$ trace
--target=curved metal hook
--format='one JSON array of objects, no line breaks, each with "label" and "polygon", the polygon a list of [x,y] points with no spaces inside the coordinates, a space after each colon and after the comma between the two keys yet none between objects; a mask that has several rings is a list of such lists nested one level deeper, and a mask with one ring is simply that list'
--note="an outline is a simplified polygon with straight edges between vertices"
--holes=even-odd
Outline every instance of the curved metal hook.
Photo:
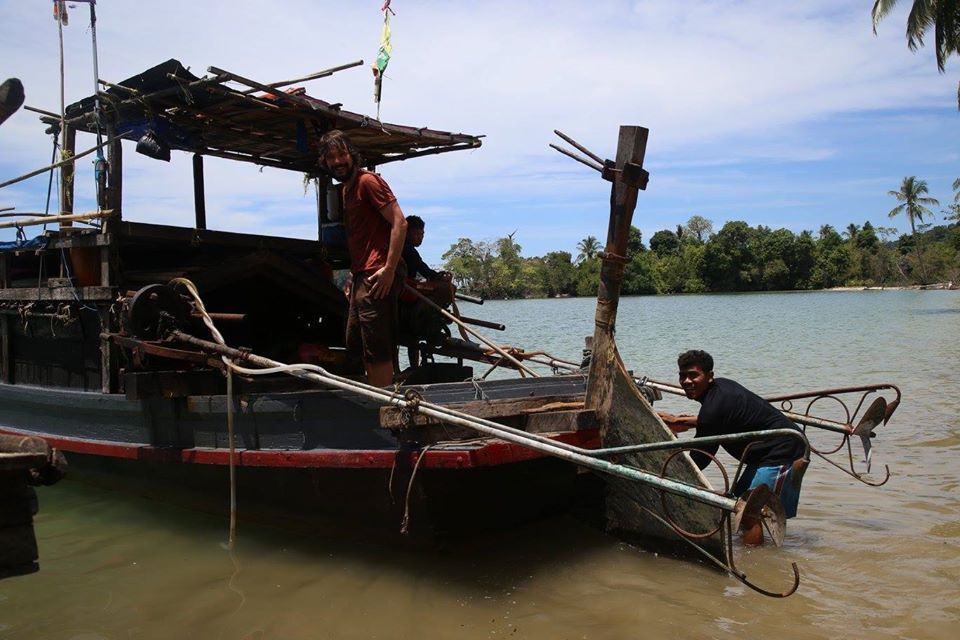
[{"label": "curved metal hook", "polygon": [[882,486],[887,483],[890,478],[890,471],[888,465],[884,465],[885,467],[885,476],[883,480],[879,482],[870,481],[864,478],[859,474],[854,473],[853,476],[862,483],[872,487],[878,487]]},{"label": "curved metal hook", "polygon": [[[718,533],[724,524],[722,517],[716,527],[709,531],[701,533],[691,532],[679,526],[673,519],[667,502],[667,492],[660,491],[663,516],[666,521],[674,531],[684,537],[692,540],[709,538]],[[667,477],[667,468],[670,462],[679,454],[686,452],[698,451],[707,457],[718,466],[725,486],[721,495],[729,495],[731,487],[729,478],[725,468],[715,455],[703,450],[692,448],[682,448],[676,450],[665,459],[661,471],[661,477]]]},{"label": "curved metal hook", "polygon": [[864,484],[873,487],[877,487],[885,485],[890,477],[889,465],[885,465],[885,476],[883,480],[879,482],[874,482],[866,479],[861,475],[835,462],[821,452],[811,449],[811,451],[825,461],[838,469],[842,472]]},{"label": "curved metal hook", "polygon": [[791,567],[794,575],[793,582],[789,590],[782,592],[775,592],[769,591],[749,581],[744,573],[737,571],[731,571],[732,575],[745,585],[755,591],[767,596],[777,598],[784,598],[788,597],[797,591],[800,583],[800,577],[798,567],[796,562],[792,562]]},{"label": "curved metal hook", "polygon": [[755,584],[748,580],[746,574],[738,569],[735,564],[733,555],[732,532],[731,520],[729,513],[725,513],[726,521],[726,539],[727,571],[742,583],[753,590],[766,596],[778,598],[784,598],[789,596],[796,592],[800,583],[800,577],[798,567],[796,562],[791,562],[791,568],[793,572],[793,583],[787,591],[783,592],[775,592],[767,590]]},{"label": "curved metal hook", "polygon": [[746,574],[738,570],[733,562],[731,517],[729,512],[723,512],[721,525],[724,529],[723,535],[726,539],[726,550],[727,562],[723,561],[705,549],[695,541],[680,534],[667,520],[650,508],[640,505],[642,509],[662,524],[672,529],[685,542],[701,553],[704,557],[719,568],[732,575],[744,584],[757,592],[771,597],[782,598],[792,595],[799,588],[799,571],[796,563],[791,563],[794,576],[794,580],[790,589],[785,592],[779,593],[766,590],[752,583],[746,578]]}]

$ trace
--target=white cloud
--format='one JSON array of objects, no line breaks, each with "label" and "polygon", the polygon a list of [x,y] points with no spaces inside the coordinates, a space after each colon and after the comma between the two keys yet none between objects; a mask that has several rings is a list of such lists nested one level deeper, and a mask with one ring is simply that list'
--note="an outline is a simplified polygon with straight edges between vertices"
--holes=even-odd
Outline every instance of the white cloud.
[{"label": "white cloud", "polygon": [[[469,234],[483,240],[517,229],[532,239],[528,255],[556,248],[570,250],[587,233],[603,236],[606,187],[591,171],[549,150],[553,128],[561,129],[603,156],[613,156],[618,124],[641,124],[652,129],[646,164],[657,172],[646,197],[656,209],[675,211],[663,219],[639,218],[645,234],[686,220],[688,213],[718,209],[717,197],[750,200],[772,212],[820,204],[817,184],[798,194],[796,186],[751,180],[755,168],[778,163],[818,165],[846,157],[839,140],[810,138],[808,126],[844,116],[853,131],[878,110],[908,111],[897,125],[901,136],[916,138],[905,158],[954,164],[941,173],[956,173],[956,153],[921,154],[918,148],[939,135],[915,109],[954,109],[951,77],[937,75],[931,51],[909,54],[902,39],[902,15],[891,15],[874,37],[867,5],[857,1],[795,3],[690,1],[679,4],[665,0],[526,3],[491,0],[484,2],[415,2],[394,2],[392,60],[384,90],[384,120],[487,135],[483,149],[386,166],[383,171],[408,210],[433,219],[423,254],[435,261],[446,247],[437,242]],[[173,56],[200,74],[211,64],[266,82],[361,58],[373,60],[380,34],[379,0],[360,3],[289,0],[206,4],[177,0],[152,5],[104,0],[97,4],[101,77],[115,82]],[[207,169],[208,221],[222,228],[315,233],[311,197],[303,197],[299,176],[212,160]],[[59,108],[57,36],[47,3],[6,2],[0,5],[0,51],[8,73],[25,80],[28,104],[55,111]],[[167,166],[136,156],[129,147],[124,188],[127,217],[188,225],[193,217],[189,162],[184,159]],[[48,163],[50,147],[32,113],[19,112],[0,129],[0,176],[14,175]],[[68,102],[90,94],[93,84],[86,5],[76,5],[66,32]],[[371,74],[360,68],[308,84],[309,91],[356,111],[373,112]],[[0,193],[0,203],[33,210],[42,205],[45,183],[35,178],[28,187]],[[895,181],[909,168],[891,167],[888,176]],[[302,224],[287,219],[298,212],[307,217]],[[78,182],[89,179],[90,167],[83,167]],[[557,245],[558,232],[573,235]]]}]

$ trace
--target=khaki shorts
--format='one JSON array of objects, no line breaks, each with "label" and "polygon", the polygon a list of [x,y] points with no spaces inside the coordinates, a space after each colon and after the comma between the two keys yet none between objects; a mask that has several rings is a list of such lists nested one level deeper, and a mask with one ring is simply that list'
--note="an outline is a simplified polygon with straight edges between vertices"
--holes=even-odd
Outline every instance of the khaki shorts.
[{"label": "khaki shorts", "polygon": [[370,294],[370,285],[364,274],[354,273],[352,282],[349,313],[346,328],[346,345],[349,352],[361,353],[364,363],[377,363],[394,360],[397,343],[397,300],[403,288],[406,276],[406,267],[402,262],[397,266],[393,285],[388,295],[380,299],[374,299]]}]

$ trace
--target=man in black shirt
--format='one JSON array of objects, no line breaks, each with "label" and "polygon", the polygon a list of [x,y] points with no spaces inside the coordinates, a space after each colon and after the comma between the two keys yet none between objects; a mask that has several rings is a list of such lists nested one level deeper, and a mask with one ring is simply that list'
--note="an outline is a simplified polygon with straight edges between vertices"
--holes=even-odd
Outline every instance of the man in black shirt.
[{"label": "man in black shirt", "polygon": [[[702,403],[698,416],[659,414],[667,426],[676,433],[684,432],[692,427],[696,429],[696,437],[720,435],[784,428],[797,429],[796,425],[768,402],[732,380],[713,377],[713,358],[705,351],[692,350],[679,355],[678,362],[679,380],[687,397]],[[744,472],[734,488],[734,494],[738,496],[760,484],[767,484],[783,503],[787,518],[795,517],[799,496],[801,480],[808,461],[804,459],[805,448],[802,439],[784,436],[777,438],[747,442],[733,442],[722,445],[727,452],[745,465]],[[743,521],[744,540],[745,544],[761,544],[764,539],[760,520]],[[695,451],[691,455],[701,469],[709,463],[708,456]],[[717,453],[719,444],[698,447],[711,454]]]},{"label": "man in black shirt", "polygon": [[407,216],[407,233],[402,255],[407,267],[408,278],[415,279],[419,276],[430,282],[450,279],[446,272],[438,272],[432,269],[424,262],[417,249],[423,242],[425,233],[425,223],[421,217],[415,215]]},{"label": "man in black shirt", "polygon": [[[413,287],[440,307],[447,307],[453,300],[452,273],[434,271],[424,262],[417,249],[423,242],[425,233],[425,223],[418,215],[407,216],[407,233],[402,255],[408,274],[407,285]],[[407,345],[408,360],[413,368],[419,364],[419,351],[417,346],[420,339],[435,340],[446,323],[442,316],[412,293],[405,291],[400,295],[399,311],[400,315],[401,338],[400,342]]]}]

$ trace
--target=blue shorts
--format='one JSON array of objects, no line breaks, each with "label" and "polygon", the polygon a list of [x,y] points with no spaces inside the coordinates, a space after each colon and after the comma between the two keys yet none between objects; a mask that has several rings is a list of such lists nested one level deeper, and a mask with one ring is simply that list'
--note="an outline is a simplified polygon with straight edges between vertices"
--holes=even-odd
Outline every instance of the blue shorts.
[{"label": "blue shorts", "polygon": [[765,484],[777,495],[779,496],[787,518],[796,516],[800,492],[800,482],[795,482],[796,478],[791,465],[770,466],[760,467],[748,465],[744,470],[734,489],[734,495],[739,496],[758,485]]}]

